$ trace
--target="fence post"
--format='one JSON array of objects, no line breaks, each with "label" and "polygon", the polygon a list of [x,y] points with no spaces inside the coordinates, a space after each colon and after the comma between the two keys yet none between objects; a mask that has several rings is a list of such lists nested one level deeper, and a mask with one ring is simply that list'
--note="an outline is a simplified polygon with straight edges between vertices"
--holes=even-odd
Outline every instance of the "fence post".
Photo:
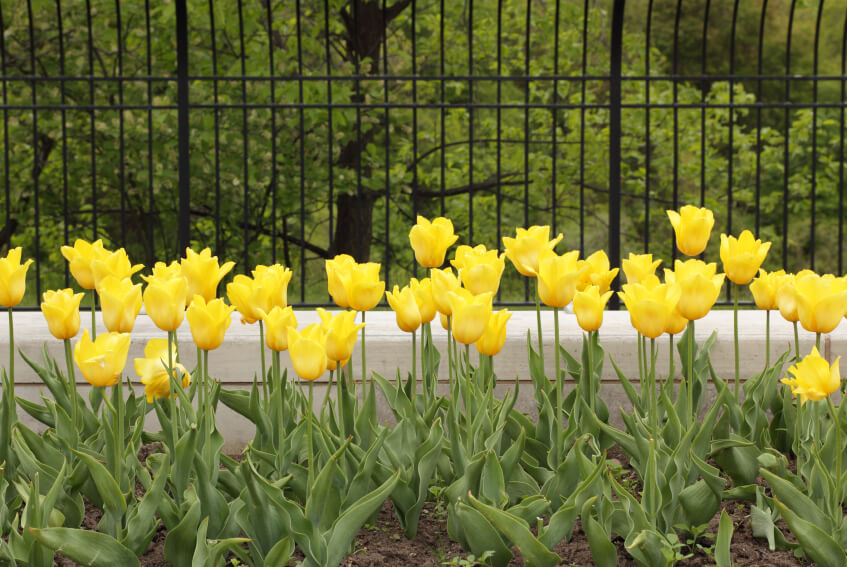
[{"label": "fence post", "polygon": [[[621,238],[620,234],[621,204],[620,200],[621,194],[621,90],[622,46],[623,23],[625,0],[615,0],[613,8],[610,61],[609,138],[609,210],[608,214],[609,230],[609,260],[612,268],[621,267]],[[613,310],[619,308],[619,300],[616,293],[612,295],[610,306]],[[619,283],[614,283],[611,288],[616,290],[620,288]],[[621,275],[615,280],[620,283]]]},{"label": "fence post", "polygon": [[190,176],[189,137],[189,92],[188,69],[188,29],[186,0],[176,0],[177,75],[178,151],[178,191],[179,195],[178,210],[178,258],[190,244]]}]

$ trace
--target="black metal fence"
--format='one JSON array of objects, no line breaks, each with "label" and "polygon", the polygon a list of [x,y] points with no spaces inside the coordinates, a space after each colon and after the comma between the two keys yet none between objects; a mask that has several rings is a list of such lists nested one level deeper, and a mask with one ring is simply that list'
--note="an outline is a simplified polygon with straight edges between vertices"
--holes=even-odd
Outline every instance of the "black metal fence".
[{"label": "black metal fence", "polygon": [[[27,301],[33,305],[44,289],[71,284],[57,247],[76,238],[103,238],[145,264],[177,258],[187,245],[210,248],[245,272],[257,263],[282,262],[296,270],[290,297],[302,304],[326,302],[322,260],[342,252],[381,262],[389,286],[418,274],[406,235],[417,214],[452,217],[463,242],[497,247],[518,226],[544,223],[565,234],[564,244],[585,253],[606,248],[614,267],[627,252],[649,250],[669,263],[674,256],[673,235],[663,210],[691,202],[715,209],[718,230],[736,234],[746,227],[775,244],[766,267],[843,272],[845,75],[847,56],[847,2],[831,0],[470,0],[464,3],[441,0],[222,0],[165,2],[105,0],[1,0],[0,49],[4,213],[1,245],[25,247],[25,254],[37,258]],[[528,300],[528,284],[507,271],[500,298],[504,304]],[[705,258],[719,260],[716,243]]]}]

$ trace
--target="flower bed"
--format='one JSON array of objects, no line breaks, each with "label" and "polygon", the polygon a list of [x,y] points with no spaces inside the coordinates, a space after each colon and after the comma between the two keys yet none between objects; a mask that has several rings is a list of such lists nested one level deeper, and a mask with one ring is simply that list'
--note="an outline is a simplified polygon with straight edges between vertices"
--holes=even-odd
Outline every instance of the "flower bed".
[{"label": "flower bed", "polygon": [[[384,377],[367,369],[366,314],[384,297],[379,264],[360,264],[343,255],[327,262],[328,290],[343,312],[319,311],[320,322],[300,327],[285,295],[291,272],[280,266],[261,266],[226,285],[228,302],[215,296],[218,282],[231,268],[205,250],[168,265],[158,262],[143,287],[131,281],[137,270],[122,251],[110,252],[99,241],[62,248],[77,283],[101,299],[105,332],[93,323],[79,335],[82,294],[69,290],[47,291],[42,308],[51,333],[65,345],[65,361],[26,359],[50,393],[38,403],[14,396],[14,363],[4,372],[0,419],[0,457],[6,464],[0,476],[0,559],[25,565],[52,565],[57,555],[87,565],[360,565],[370,555],[372,564],[466,564],[550,566],[565,563],[616,565],[803,563],[845,565],[843,429],[847,405],[835,405],[830,395],[843,389],[838,360],[831,364],[814,349],[800,356],[798,323],[819,341],[847,314],[847,279],[808,272],[793,275],[756,273],[770,247],[745,231],[738,239],[721,235],[722,274],[702,260],[678,261],[661,282],[654,274],[658,264],[649,255],[631,256],[622,263],[627,280],[621,295],[639,337],[638,373],[617,375],[632,406],[616,428],[599,386],[603,366],[610,363],[600,340],[604,308],[617,272],[602,251],[580,260],[576,251],[558,255],[546,227],[532,227],[504,240],[505,253],[459,245],[449,268],[440,268],[456,239],[450,221],[420,219],[409,235],[416,257],[431,276],[386,293],[401,331],[408,333],[412,372]],[[794,322],[795,345],[742,382],[736,326],[735,375],[719,377],[709,358],[715,335],[697,345],[693,325],[711,310],[727,278],[737,287],[750,284],[758,306]],[[495,358],[504,345],[509,310],[491,310],[506,258],[523,274],[537,281],[537,304],[553,308],[554,349],[528,339],[527,356],[537,420],[515,410],[518,386],[496,397]],[[208,352],[221,347],[234,310],[257,329],[256,355],[262,369],[248,390],[227,390],[210,377]],[[697,256],[706,247],[714,220],[710,211],[687,207],[669,214],[681,252]],[[124,371],[131,334],[141,305],[162,333],[132,365],[146,395],[136,395]],[[224,405],[253,422],[256,435],[239,456],[223,455],[224,437],[214,415]],[[18,248],[0,261],[0,303],[11,312],[23,295],[26,268]],[[584,332],[581,352],[561,348],[559,311],[570,303]],[[681,368],[657,368],[658,339],[663,336],[680,354]],[[430,325],[438,314],[449,336],[445,353],[434,347]],[[378,551],[400,539],[442,545],[424,558],[413,544]],[[382,396],[396,419],[391,426],[378,421],[376,396]],[[194,345],[177,344],[176,330],[186,319]],[[22,411],[46,426],[39,435],[18,420]],[[180,362],[180,352],[196,348],[198,364],[192,370]],[[329,371],[329,387],[315,400],[313,383]],[[76,372],[93,386],[87,399],[77,392]],[[146,432],[142,424],[152,412],[161,427]],[[287,351],[294,373],[282,370],[281,358]],[[361,364],[362,382],[353,380],[352,365]],[[438,374],[442,356],[448,358],[447,376]],[[554,361],[552,377],[545,373],[545,359]],[[437,392],[438,381],[447,381],[448,394]]]}]

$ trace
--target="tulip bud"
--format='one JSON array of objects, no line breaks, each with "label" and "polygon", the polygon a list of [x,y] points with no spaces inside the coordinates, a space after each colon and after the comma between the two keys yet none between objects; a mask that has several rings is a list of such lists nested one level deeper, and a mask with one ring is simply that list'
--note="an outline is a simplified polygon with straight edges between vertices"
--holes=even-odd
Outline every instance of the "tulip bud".
[{"label": "tulip bud", "polygon": [[134,327],[134,323],[142,305],[142,284],[133,284],[129,278],[118,280],[116,276],[109,275],[101,280],[97,290],[101,303],[104,324],[109,331],[120,333],[130,333]]},{"label": "tulip bud", "polygon": [[466,290],[460,288],[454,292],[449,292],[448,296],[452,313],[452,334],[457,341],[463,344],[473,344],[482,336],[492,312],[492,296],[490,292],[475,296]]},{"label": "tulip bud", "polygon": [[762,269],[759,269],[759,277],[753,280],[750,284],[749,288],[753,296],[755,302],[758,308],[764,310],[773,310],[778,308],[777,297],[777,292],[780,278],[785,276],[785,271],[781,270],[769,273]]},{"label": "tulip bud", "polygon": [[288,306],[284,308],[278,306],[274,306],[269,313],[265,316],[263,320],[266,327],[265,334],[265,345],[272,350],[279,352],[287,350],[288,346],[288,336],[287,329],[290,327],[297,328],[297,321],[292,307]]},{"label": "tulip bud", "polygon": [[169,398],[171,394],[170,374],[168,370],[169,360],[173,361],[174,371],[184,390],[190,385],[191,375],[181,364],[176,362],[178,355],[175,342],[171,346],[171,354],[169,359],[168,350],[168,340],[164,338],[155,338],[148,341],[144,350],[144,358],[134,358],[134,366],[136,373],[140,378],[140,382],[145,386],[146,400],[150,403],[159,398]]},{"label": "tulip bud", "polygon": [[596,285],[599,289],[600,293],[604,293],[609,290],[612,282],[619,272],[618,268],[610,269],[610,264],[609,259],[604,250],[598,250],[583,261],[578,262],[577,266],[582,272],[577,285],[577,291],[585,290],[589,285]]},{"label": "tulip bud", "polygon": [[416,331],[421,326],[421,316],[415,296],[411,288],[407,286],[400,290],[399,286],[395,285],[392,292],[385,293],[390,306],[395,311],[398,327],[403,331],[409,333]]},{"label": "tulip bud", "polygon": [[328,361],[325,344],[325,337],[320,325],[312,324],[300,331],[292,327],[288,327],[288,348],[294,370],[301,379],[309,381],[314,381],[324,374],[328,366]]},{"label": "tulip bud", "polygon": [[419,281],[412,277],[410,281],[410,286],[414,294],[421,316],[422,323],[429,323],[435,318],[436,312],[436,308],[433,293],[431,278],[425,278]]},{"label": "tulip bud", "polygon": [[115,277],[119,280],[130,278],[144,267],[142,264],[132,265],[124,249],[122,248],[98,258],[94,258],[91,262],[91,267],[94,278],[94,284],[95,288],[99,287],[100,282],[105,278],[110,275]]},{"label": "tulip bud", "polygon": [[28,268],[33,261],[29,259],[21,265],[21,261],[22,247],[17,247],[9,250],[6,258],[0,258],[0,303],[3,307],[10,308],[19,304],[22,300],[25,292],[26,284],[25,279]]},{"label": "tulip bud", "polygon": [[807,401],[818,401],[824,399],[831,394],[839,390],[841,383],[839,365],[840,357],[830,366],[820,354],[816,347],[812,347],[812,352],[796,364],[788,369],[788,373],[793,375],[793,378],[784,378],[780,381],[791,387],[793,396],[800,397],[802,405]]},{"label": "tulip bud", "polygon": [[194,296],[184,315],[188,321],[194,342],[197,347],[207,351],[216,349],[222,344],[225,334],[231,323],[234,307],[226,305],[222,299],[214,299],[208,302],[199,294]]},{"label": "tulip bud", "polygon": [[704,208],[698,208],[691,205],[684,205],[679,212],[668,209],[667,213],[676,235],[677,248],[684,254],[691,256],[697,256],[705,250],[714,224],[714,216],[711,210]]},{"label": "tulip bud", "polygon": [[217,287],[222,278],[234,267],[235,263],[231,261],[226,262],[222,265],[219,265],[217,256],[212,256],[211,251],[208,247],[202,250],[199,254],[187,246],[185,258],[181,259],[181,271],[187,282],[187,301],[191,302],[196,294],[202,296],[207,303],[217,297]]},{"label": "tulip bud", "polygon": [[41,310],[47,322],[49,330],[54,337],[61,340],[73,338],[79,332],[80,322],[79,306],[84,294],[82,293],[74,294],[70,288],[56,291],[51,290],[44,292]]},{"label": "tulip bud", "polygon": [[573,307],[578,323],[582,329],[588,332],[596,331],[601,327],[603,320],[603,313],[605,306],[613,292],[608,291],[601,295],[599,291],[599,287],[591,285],[584,291],[577,292],[573,300]]},{"label": "tulip bud", "polygon": [[81,239],[77,239],[73,247],[67,246],[61,246],[61,253],[69,263],[70,272],[82,288],[87,289],[95,289],[95,282],[92,264],[94,260],[102,260],[111,253],[104,249],[103,242],[99,239],[92,243],[86,241]]},{"label": "tulip bud", "polygon": [[130,341],[130,333],[100,333],[95,340],[91,340],[87,329],[83,329],[83,336],[78,340],[74,347],[74,359],[84,377],[92,386],[99,387],[113,386],[118,383],[122,371],[126,363]]},{"label": "tulip bud", "polygon": [[450,261],[459,271],[462,285],[475,295],[487,292],[494,294],[498,292],[501,278],[505,265],[505,253],[498,255],[497,250],[486,250],[485,245],[479,245],[473,248],[463,245],[457,248],[454,260]]},{"label": "tulip bud", "polygon": [[490,356],[494,356],[500,352],[504,345],[506,337],[506,325],[512,314],[507,309],[503,309],[490,316],[484,331],[480,338],[474,343],[479,353]]},{"label": "tulip bud", "polygon": [[578,261],[579,251],[571,251],[560,256],[551,250],[545,248],[539,255],[537,266],[537,281],[539,298],[546,305],[556,308],[563,308],[571,302],[576,291],[579,280],[583,273],[587,270],[587,265],[579,266]]},{"label": "tulip bud", "polygon": [[748,284],[756,274],[770,249],[771,243],[755,239],[749,230],[744,230],[738,238],[721,234],[720,256],[723,263],[727,278],[737,284],[742,285]]},{"label": "tulip bud", "polygon": [[553,240],[549,240],[550,226],[533,226],[528,229],[516,228],[516,238],[503,237],[503,242],[506,252],[506,256],[521,274],[528,277],[536,277],[539,267],[539,255],[542,250],[553,250],[558,242],[564,237],[561,233]]},{"label": "tulip bud", "polygon": [[432,268],[438,268],[443,264],[447,249],[455,243],[458,238],[454,233],[453,223],[448,219],[439,216],[431,222],[419,215],[417,219],[417,224],[410,229],[409,237],[416,259],[423,267]]}]

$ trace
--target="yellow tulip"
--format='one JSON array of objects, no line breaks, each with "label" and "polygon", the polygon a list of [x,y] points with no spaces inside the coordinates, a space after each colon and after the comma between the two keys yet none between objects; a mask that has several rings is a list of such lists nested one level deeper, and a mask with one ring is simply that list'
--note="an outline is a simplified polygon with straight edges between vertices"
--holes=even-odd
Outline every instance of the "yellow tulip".
[{"label": "yellow tulip", "polygon": [[368,262],[351,266],[346,275],[341,273],[341,278],[350,307],[361,312],[372,310],[379,303],[385,290],[385,282],[381,281],[379,274],[381,266],[379,263]]},{"label": "yellow tulip", "polygon": [[483,333],[475,343],[475,345],[479,353],[490,356],[494,356],[500,352],[504,345],[506,337],[506,325],[512,314],[506,308],[490,315],[490,317]]},{"label": "yellow tulip", "polygon": [[622,260],[622,267],[628,283],[639,283],[648,276],[654,274],[656,269],[661,263],[661,259],[653,261],[653,254],[642,254],[638,255],[630,253],[628,259]]},{"label": "yellow tulip", "polygon": [[521,274],[528,277],[536,277],[539,267],[539,256],[542,250],[553,250],[558,242],[564,237],[561,233],[553,240],[549,240],[550,226],[533,226],[528,229],[516,228],[516,238],[503,237],[503,242],[507,257]]},{"label": "yellow tulip", "polygon": [[[143,302],[147,314],[160,329],[168,332],[176,330],[181,324],[184,318],[187,290],[187,281],[178,270],[162,265],[158,271],[154,268],[154,276],[141,276],[148,283],[143,293]],[[179,264],[173,263],[172,266],[179,267]]]},{"label": "yellow tulip", "polygon": [[451,268],[431,270],[432,294],[435,306],[439,313],[449,317],[452,313],[452,309],[449,301],[448,293],[460,289],[460,282],[457,276],[452,272]]},{"label": "yellow tulip", "polygon": [[151,278],[164,280],[184,277],[180,263],[176,261],[172,261],[169,265],[163,262],[156,262],[152,269],[152,275],[148,276],[144,275],[141,276],[143,280],[148,282]]},{"label": "yellow tulip", "polygon": [[268,348],[278,352],[287,350],[288,346],[288,335],[287,330],[290,326],[296,329],[297,325],[297,321],[292,307],[288,306],[284,308],[275,305],[266,315],[263,320],[266,327],[265,334],[265,343]]},{"label": "yellow tulip", "polygon": [[459,271],[459,275],[462,285],[475,295],[486,292],[497,293],[499,289],[501,277],[505,266],[505,253],[498,255],[497,250],[487,250],[483,244],[472,248],[468,246],[462,245],[457,248],[454,260],[450,261]]},{"label": "yellow tulip", "polygon": [[114,276],[120,280],[127,278],[131,278],[131,276],[145,267],[141,264],[132,265],[124,249],[122,248],[98,258],[94,258],[91,262],[91,268],[94,278],[94,287],[97,288],[102,280],[106,277],[110,275]]},{"label": "yellow tulip", "polygon": [[275,264],[270,266],[258,265],[252,272],[255,279],[267,278],[267,281],[272,281],[274,286],[273,291],[270,296],[271,306],[278,306],[282,308],[288,306],[287,297],[287,289],[293,274],[290,269],[279,264]]},{"label": "yellow tulip", "polygon": [[776,293],[777,305],[781,315],[786,320],[793,323],[799,321],[798,302],[795,291],[795,282],[797,277],[813,272],[805,270],[797,274],[787,274],[777,279],[777,289]]},{"label": "yellow tulip", "polygon": [[788,373],[792,374],[794,378],[784,378],[780,381],[791,387],[793,395],[800,397],[802,404],[808,400],[817,401],[824,399],[831,394],[839,390],[841,383],[841,378],[839,368],[839,356],[831,366],[820,354],[816,347],[812,347],[812,352],[795,365],[788,369]]},{"label": "yellow tulip", "polygon": [[73,338],[79,332],[80,320],[79,306],[84,294],[80,293],[74,294],[72,289],[64,289],[55,291],[51,290],[44,292],[41,310],[47,322],[49,330],[54,337],[61,340]]},{"label": "yellow tulip", "polygon": [[271,310],[273,306],[278,305],[274,300],[280,292],[278,280],[274,274],[266,273],[261,273],[252,278],[243,274],[235,275],[234,280],[226,285],[227,296],[231,304],[238,310],[242,317],[242,323],[252,324],[261,319]]},{"label": "yellow tulip", "polygon": [[365,323],[355,324],[356,311],[343,311],[334,315],[319,307],[317,311],[321,320],[321,326],[324,337],[324,344],[327,357],[333,361],[342,362],[350,358],[355,345],[359,330],[365,327]]},{"label": "yellow tulip", "polygon": [[186,311],[185,317],[188,321],[194,342],[197,347],[207,351],[216,349],[222,344],[225,334],[231,323],[234,307],[226,305],[222,299],[218,298],[208,302],[199,294],[194,296]]},{"label": "yellow tulip", "polygon": [[113,386],[118,383],[122,371],[126,363],[130,341],[130,333],[100,333],[95,340],[91,340],[87,329],[83,329],[83,336],[78,340],[74,347],[74,359],[84,377],[92,386],[99,387]]},{"label": "yellow tulip", "polygon": [[[164,338],[155,338],[148,341],[144,350],[144,358],[134,358],[134,367],[136,372],[145,388],[146,400],[151,403],[157,398],[169,398],[171,394],[170,383],[170,376],[168,372],[168,340]],[[176,362],[177,352],[175,342],[171,347],[171,358],[174,362],[174,369],[183,389],[187,388],[190,383],[191,376],[182,365]]]},{"label": "yellow tulip", "polygon": [[749,230],[744,230],[737,239],[733,236],[721,235],[720,257],[723,263],[727,278],[737,284],[742,285],[748,284],[757,273],[771,246],[770,242],[763,243],[760,239],[755,239]]},{"label": "yellow tulip", "polygon": [[797,302],[799,321],[805,330],[818,333],[830,333],[836,328],[847,311],[847,280],[829,274],[822,276],[812,273],[795,278],[794,291]]},{"label": "yellow tulip", "polygon": [[290,326],[287,331],[288,337],[288,348],[294,370],[302,380],[313,381],[320,377],[327,370],[328,362],[323,331],[319,324],[312,324],[300,331]]},{"label": "yellow tulip", "polygon": [[103,247],[102,239],[91,243],[81,239],[77,239],[72,247],[66,246],[61,246],[61,253],[69,263],[69,268],[71,273],[81,287],[85,289],[95,289],[95,280],[92,266],[93,260],[102,260],[111,253]]},{"label": "yellow tulip", "polygon": [[120,333],[130,333],[133,329],[136,318],[142,306],[142,284],[133,284],[129,278],[119,280],[116,276],[108,275],[100,281],[97,291],[100,299],[104,324],[109,331]]},{"label": "yellow tulip", "polygon": [[758,277],[751,282],[749,288],[753,296],[755,302],[758,308],[764,310],[773,310],[778,308],[777,298],[777,294],[779,279],[785,275],[785,271],[781,270],[774,272],[767,272],[760,268]]},{"label": "yellow tulip", "polygon": [[335,256],[332,260],[326,260],[325,265],[327,276],[328,290],[334,302],[341,308],[346,309],[350,307],[343,282],[342,275],[346,275],[356,262],[351,256],[344,254]]},{"label": "yellow tulip", "polygon": [[26,284],[25,278],[29,266],[33,263],[32,258],[21,264],[22,247],[17,247],[9,250],[6,258],[0,258],[0,303],[3,307],[10,308],[19,304],[22,300],[25,292]]},{"label": "yellow tulip", "polygon": [[560,256],[553,251],[545,248],[538,256],[537,277],[538,293],[541,301],[546,305],[556,308],[563,308],[571,302],[577,290],[577,286],[581,276],[588,269],[587,265],[580,266],[578,260],[579,251],[570,251]]},{"label": "yellow tulip", "polygon": [[642,335],[648,338],[656,338],[663,334],[674,313],[680,298],[680,288],[676,285],[660,284],[649,287],[641,282],[637,284],[626,284],[622,286],[623,291],[619,292],[619,296],[624,302],[630,315],[631,323]]},{"label": "yellow tulip", "polygon": [[612,292],[608,291],[601,295],[599,287],[592,285],[583,291],[577,292],[573,300],[573,307],[579,326],[584,330],[589,332],[598,330],[601,326],[603,321],[603,312]]},{"label": "yellow tulip", "polygon": [[696,259],[691,259],[686,261],[677,260],[673,271],[665,268],[665,281],[669,284],[678,284],[681,293],[677,308],[681,315],[691,321],[704,317],[711,309],[718,297],[724,281],[725,274],[716,274],[717,267],[716,263],[707,263]]},{"label": "yellow tulip", "polygon": [[665,332],[671,335],[675,335],[684,331],[688,323],[688,319],[682,316],[677,308],[671,316],[666,325]]},{"label": "yellow tulip", "polygon": [[421,323],[429,323],[435,318],[436,312],[436,308],[433,293],[432,282],[429,278],[425,278],[419,281],[415,278],[411,278],[410,282],[410,286],[415,297],[421,317]]},{"label": "yellow tulip", "polygon": [[671,210],[666,211],[675,233],[677,246],[682,253],[691,256],[697,256],[705,250],[714,224],[714,216],[711,210],[690,205],[684,205],[679,212]]},{"label": "yellow tulip", "polygon": [[439,313],[439,320],[442,327],[445,331],[449,331],[449,325],[448,316],[442,313]]},{"label": "yellow tulip", "polygon": [[387,299],[390,306],[395,313],[398,326],[402,331],[409,333],[416,331],[420,326],[422,321],[421,314],[414,293],[410,287],[406,286],[401,289],[396,284],[391,292],[386,292]]},{"label": "yellow tulip", "polygon": [[202,296],[207,303],[217,297],[217,287],[222,278],[234,267],[235,263],[231,261],[226,262],[220,266],[217,256],[211,256],[211,250],[207,247],[198,254],[193,249],[186,247],[186,257],[180,260],[182,274],[186,279],[188,288],[187,301],[191,302],[196,294]]},{"label": "yellow tulip", "polygon": [[594,253],[584,260],[581,261],[576,265],[583,271],[577,284],[577,290],[581,291],[592,285],[598,286],[600,292],[604,293],[609,290],[612,282],[619,272],[618,268],[610,269],[610,264],[609,259],[604,250],[599,250]]},{"label": "yellow tulip", "polygon": [[482,335],[485,330],[492,312],[492,294],[488,292],[475,296],[460,287],[458,290],[449,292],[448,297],[451,305],[452,319],[452,332],[455,339],[462,344],[471,344],[476,342]]},{"label": "yellow tulip", "polygon": [[416,259],[423,267],[432,268],[438,268],[443,264],[447,249],[455,243],[458,238],[454,233],[454,227],[450,220],[439,216],[431,222],[419,214],[417,218],[417,224],[412,227],[409,234],[410,242],[415,254]]}]

